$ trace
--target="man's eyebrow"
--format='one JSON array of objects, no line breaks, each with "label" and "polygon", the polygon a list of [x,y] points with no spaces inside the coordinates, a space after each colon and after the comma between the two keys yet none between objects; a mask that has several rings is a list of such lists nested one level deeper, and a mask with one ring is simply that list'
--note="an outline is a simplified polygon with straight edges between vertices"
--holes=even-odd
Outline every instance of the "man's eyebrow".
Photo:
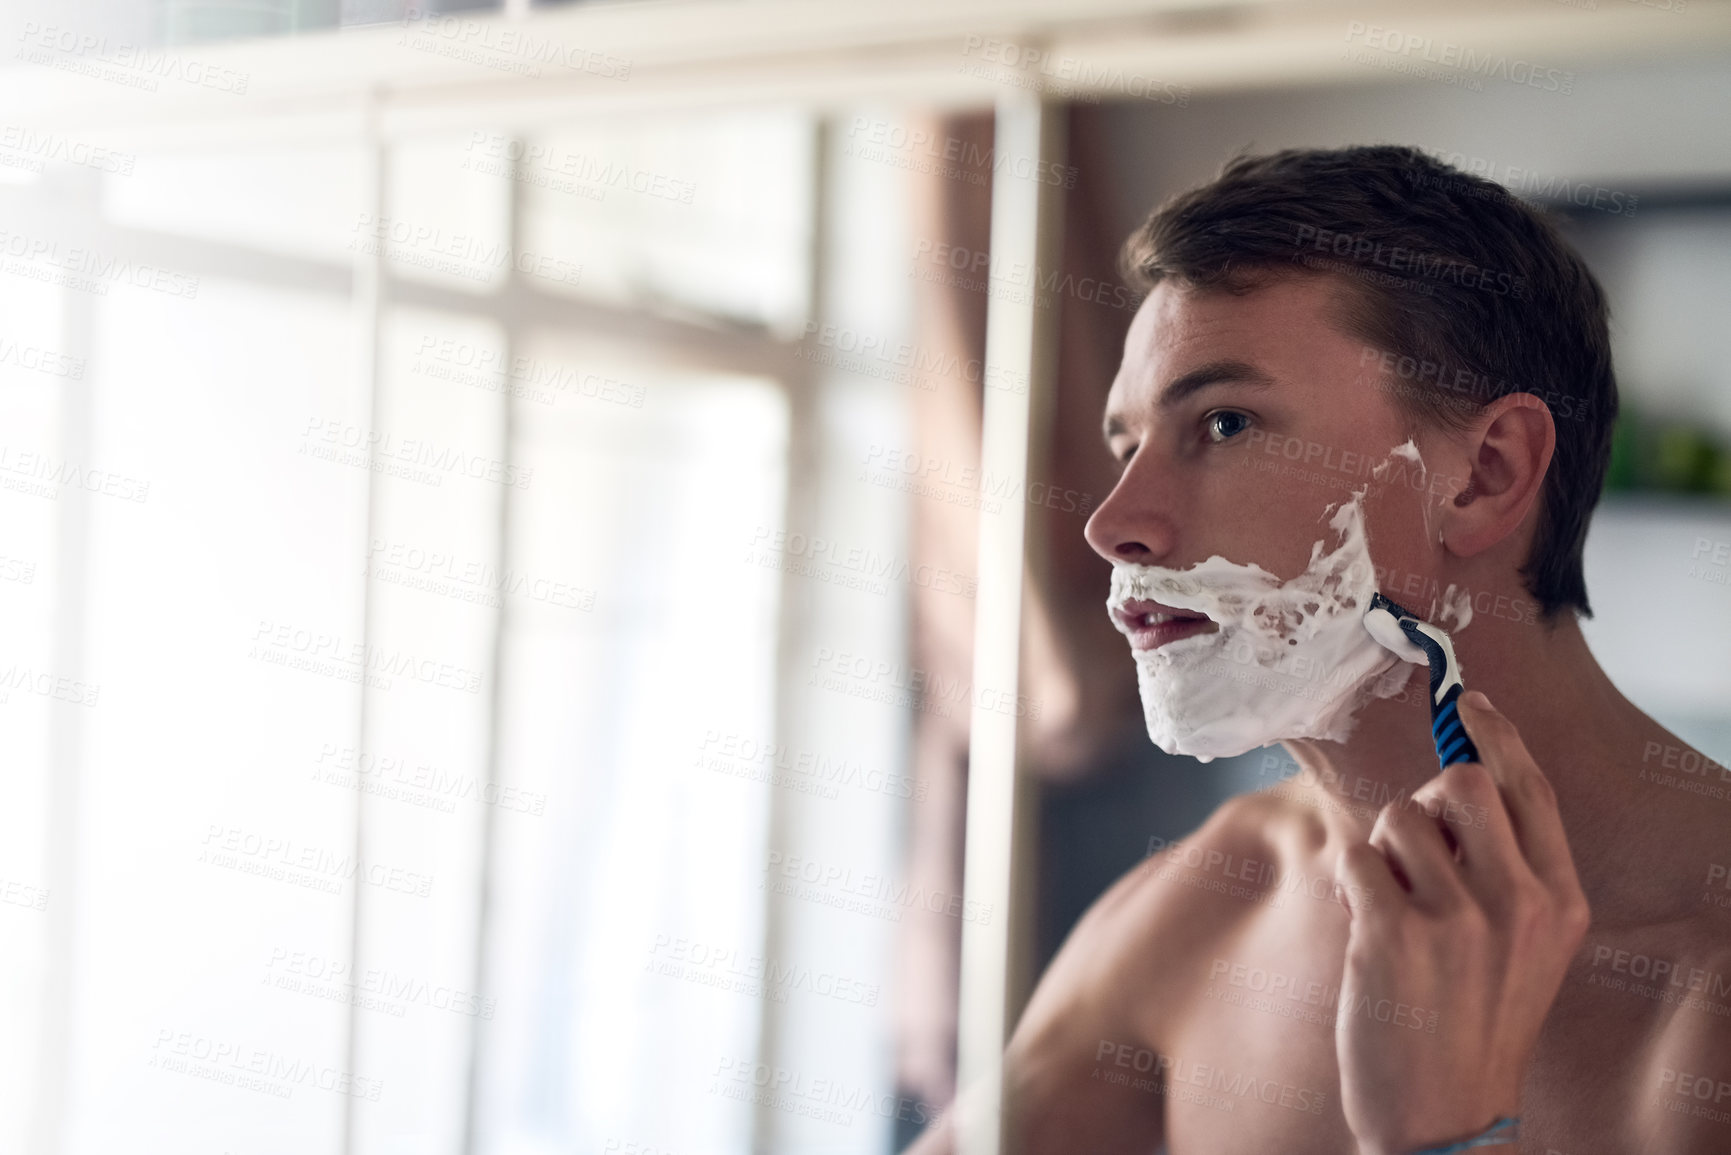
[{"label": "man's eyebrow", "polygon": [[[1254,389],[1267,389],[1276,386],[1276,379],[1265,371],[1247,362],[1234,359],[1222,359],[1197,366],[1168,383],[1161,392],[1157,404],[1160,409],[1171,410],[1201,390],[1217,385],[1230,383],[1245,385]],[[1104,426],[1104,436],[1107,441],[1128,431],[1123,419],[1115,414],[1108,416]]]},{"label": "man's eyebrow", "polygon": [[1233,359],[1222,359],[1196,367],[1167,384],[1161,393],[1158,402],[1160,409],[1173,409],[1200,390],[1219,384],[1232,383],[1243,384],[1258,389],[1272,388],[1276,383],[1275,378],[1263,370],[1247,362]]}]

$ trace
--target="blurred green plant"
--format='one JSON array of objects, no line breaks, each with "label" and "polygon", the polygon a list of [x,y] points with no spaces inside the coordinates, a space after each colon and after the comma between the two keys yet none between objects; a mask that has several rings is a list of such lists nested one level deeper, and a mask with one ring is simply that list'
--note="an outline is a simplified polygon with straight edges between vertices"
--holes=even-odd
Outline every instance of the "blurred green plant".
[{"label": "blurred green plant", "polygon": [[1714,495],[1731,498],[1731,448],[1723,439],[1703,427],[1683,422],[1652,422],[1624,407],[1613,430],[1611,459],[1605,483],[1606,492],[1649,492]]}]

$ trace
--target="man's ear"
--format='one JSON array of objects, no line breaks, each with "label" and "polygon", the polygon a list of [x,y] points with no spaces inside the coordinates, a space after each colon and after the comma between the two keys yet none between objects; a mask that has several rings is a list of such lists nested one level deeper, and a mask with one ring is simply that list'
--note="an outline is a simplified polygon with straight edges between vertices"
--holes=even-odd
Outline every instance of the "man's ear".
[{"label": "man's ear", "polygon": [[1496,399],[1487,406],[1468,434],[1467,455],[1472,464],[1466,483],[1444,508],[1443,540],[1451,553],[1470,558],[1498,544],[1519,528],[1541,492],[1555,446],[1555,425],[1550,411],[1541,399],[1529,393],[1513,393]]}]

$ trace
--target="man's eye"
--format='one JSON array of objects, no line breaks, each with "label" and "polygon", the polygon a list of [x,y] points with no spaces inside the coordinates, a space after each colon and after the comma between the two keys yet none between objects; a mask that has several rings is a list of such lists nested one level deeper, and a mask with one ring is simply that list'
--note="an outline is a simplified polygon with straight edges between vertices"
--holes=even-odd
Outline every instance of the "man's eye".
[{"label": "man's eye", "polygon": [[1244,414],[1229,410],[1220,410],[1208,414],[1203,421],[1210,441],[1218,443],[1230,439],[1247,429],[1252,421]]}]

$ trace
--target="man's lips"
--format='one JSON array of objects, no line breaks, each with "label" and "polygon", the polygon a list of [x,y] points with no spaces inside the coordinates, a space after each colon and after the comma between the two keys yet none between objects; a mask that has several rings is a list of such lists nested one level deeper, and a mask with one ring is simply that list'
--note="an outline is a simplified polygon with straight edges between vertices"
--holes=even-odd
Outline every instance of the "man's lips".
[{"label": "man's lips", "polygon": [[1183,638],[1219,630],[1218,624],[1199,611],[1185,610],[1146,600],[1132,600],[1112,608],[1112,616],[1119,629],[1128,636],[1132,650],[1148,650]]}]

